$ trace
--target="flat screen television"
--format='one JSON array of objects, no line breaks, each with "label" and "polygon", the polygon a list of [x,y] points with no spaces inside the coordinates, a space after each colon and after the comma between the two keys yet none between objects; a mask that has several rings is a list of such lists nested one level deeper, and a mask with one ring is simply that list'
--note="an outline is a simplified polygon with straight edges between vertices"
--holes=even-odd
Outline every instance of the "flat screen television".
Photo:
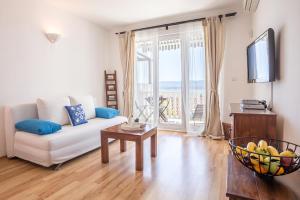
[{"label": "flat screen television", "polygon": [[247,47],[247,57],[248,79],[248,83],[256,83],[271,82],[275,81],[275,47],[274,30],[270,28],[266,31]]}]

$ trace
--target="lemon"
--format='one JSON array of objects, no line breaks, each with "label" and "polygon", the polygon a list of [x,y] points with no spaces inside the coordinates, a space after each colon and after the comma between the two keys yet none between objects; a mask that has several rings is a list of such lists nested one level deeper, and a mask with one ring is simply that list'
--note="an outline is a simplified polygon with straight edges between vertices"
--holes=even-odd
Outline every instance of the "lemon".
[{"label": "lemon", "polygon": [[268,146],[267,142],[264,140],[260,140],[258,144],[258,147],[264,150],[267,150]]},{"label": "lemon", "polygon": [[254,142],[249,142],[247,145],[247,150],[250,152],[254,152],[257,146],[256,145]]},{"label": "lemon", "polygon": [[269,153],[273,156],[279,156],[279,154],[277,150],[277,149],[272,146],[268,146],[267,149]]},{"label": "lemon", "polygon": [[280,175],[284,173],[284,168],[282,167],[281,166],[279,170],[276,174],[276,175]]}]

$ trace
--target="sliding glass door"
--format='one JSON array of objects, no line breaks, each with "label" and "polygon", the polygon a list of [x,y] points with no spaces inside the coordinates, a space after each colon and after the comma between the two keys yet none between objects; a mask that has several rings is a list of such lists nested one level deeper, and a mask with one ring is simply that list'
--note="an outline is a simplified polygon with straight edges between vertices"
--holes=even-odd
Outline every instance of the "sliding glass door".
[{"label": "sliding glass door", "polygon": [[154,34],[151,36],[148,34],[145,36],[140,35],[140,39],[136,43],[136,62],[134,72],[134,118],[138,118],[142,122],[148,123],[157,124],[157,112],[157,83],[156,79],[157,75],[155,75],[157,70],[157,63],[156,65],[157,57],[156,53],[157,45],[157,39]]},{"label": "sliding glass door", "polygon": [[182,95],[182,76],[181,45],[181,41],[178,34],[170,34],[159,37],[159,53],[158,72],[159,78],[158,82],[159,86],[159,127],[168,129],[183,130],[183,123],[182,116],[183,118]]},{"label": "sliding glass door", "polygon": [[205,104],[205,56],[203,38],[203,31],[201,25],[197,24],[189,27],[177,27],[167,30],[160,30],[149,32],[137,33],[136,42],[135,90],[135,99],[134,116],[144,122],[157,124],[159,128],[166,129],[179,130],[198,133],[204,128]]},{"label": "sliding glass door", "polygon": [[186,83],[185,87],[186,93],[185,99],[186,109],[186,130],[192,133],[196,133],[204,129],[205,112],[206,98],[206,91],[205,86],[206,81],[205,58],[205,53],[203,37],[203,33],[200,29],[199,31],[191,32],[187,33],[187,38],[185,48],[187,52],[187,62],[185,66],[186,76]]}]

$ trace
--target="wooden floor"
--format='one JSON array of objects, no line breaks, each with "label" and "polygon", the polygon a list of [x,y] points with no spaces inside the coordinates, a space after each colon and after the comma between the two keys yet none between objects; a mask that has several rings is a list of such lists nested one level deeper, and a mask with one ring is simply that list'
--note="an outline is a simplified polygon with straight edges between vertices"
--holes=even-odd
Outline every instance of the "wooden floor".
[{"label": "wooden floor", "polygon": [[144,172],[135,172],[135,153],[133,143],[128,142],[128,148],[126,153],[119,153],[119,141],[110,144],[110,164],[101,164],[100,149],[94,151],[73,160],[67,163],[58,171],[41,167],[19,159],[13,159],[9,160],[5,158],[0,158],[0,199],[15,199],[19,200],[32,199],[62,199],[66,200],[87,199],[118,199],[177,200],[206,200],[204,199],[214,200],[225,199],[225,188],[226,180],[228,147],[226,141],[215,141],[204,138],[186,135],[181,133],[163,132],[159,132],[158,139],[158,158],[150,158],[150,145],[149,140],[145,141],[144,152]]}]

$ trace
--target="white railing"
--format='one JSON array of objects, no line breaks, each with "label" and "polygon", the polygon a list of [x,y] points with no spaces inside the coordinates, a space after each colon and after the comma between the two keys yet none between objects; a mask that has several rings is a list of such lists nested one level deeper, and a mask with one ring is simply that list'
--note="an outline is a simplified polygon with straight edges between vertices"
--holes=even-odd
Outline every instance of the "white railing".
[{"label": "white railing", "polygon": [[[164,113],[168,120],[172,121],[177,119],[181,119],[182,117],[182,100],[181,93],[177,91],[163,91],[159,93],[161,97],[166,98],[165,102],[163,102],[161,106],[164,110],[163,114]],[[190,119],[192,119],[195,109],[197,105],[204,105],[205,103],[205,98],[204,91],[201,92],[197,91],[195,92],[191,92],[189,99],[189,103],[188,101]],[[203,116],[201,120],[197,119],[197,121],[204,121]],[[165,109],[163,108],[166,107]]]},{"label": "white railing", "polygon": [[[160,111],[162,111],[168,122],[169,120],[170,122],[178,120],[182,118],[182,101],[181,92],[174,90],[174,91],[171,90],[167,91],[160,91],[159,96],[166,99],[160,102]],[[152,92],[146,90],[142,90],[135,98],[135,112],[134,116],[140,118],[141,121],[147,121],[151,122],[153,119],[154,110],[154,106],[153,99],[149,101],[153,96]],[[200,90],[202,91],[196,90],[198,91],[190,91],[190,95],[188,104],[189,106],[189,110],[190,120],[193,120],[193,116],[197,105],[205,105],[205,90]],[[204,122],[204,112],[202,118],[195,120],[198,122]],[[162,119],[159,120],[162,121]]]}]

